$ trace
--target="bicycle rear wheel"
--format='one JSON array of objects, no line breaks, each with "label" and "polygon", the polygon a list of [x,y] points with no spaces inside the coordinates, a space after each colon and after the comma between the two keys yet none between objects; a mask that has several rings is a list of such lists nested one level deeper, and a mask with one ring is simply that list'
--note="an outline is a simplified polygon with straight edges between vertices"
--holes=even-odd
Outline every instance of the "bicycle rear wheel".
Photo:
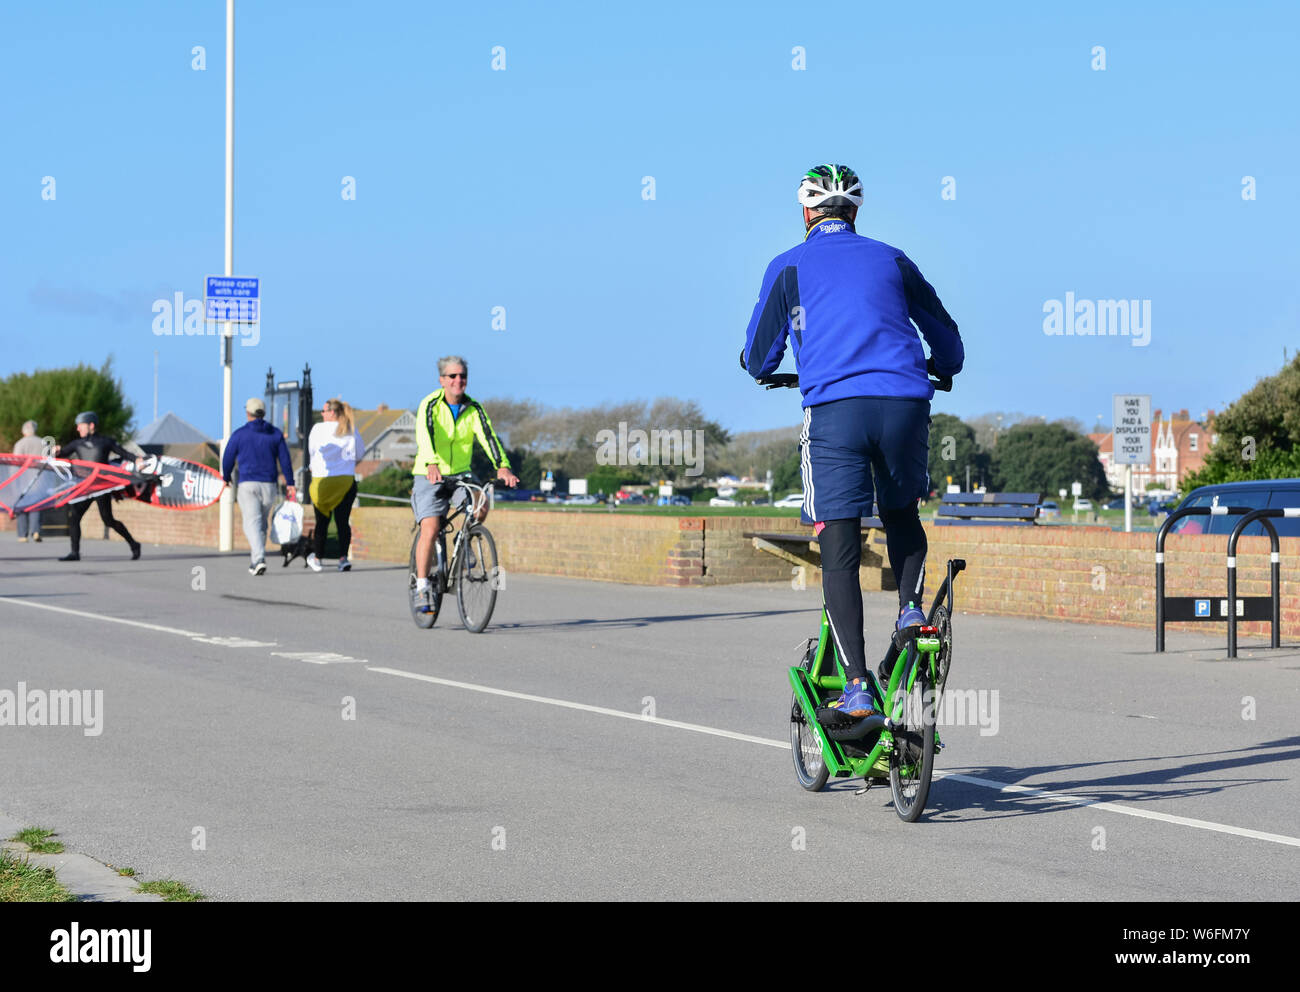
[{"label": "bicycle rear wheel", "polygon": [[[814,731],[808,724],[797,698],[792,691],[790,739],[796,779],[804,790],[815,792],[825,787],[829,777],[829,771]],[[812,653],[816,650],[814,641],[799,666],[806,671],[811,671]]]},{"label": "bicycle rear wheel", "polygon": [[[919,652],[912,646],[909,650],[908,667],[921,665],[910,692],[905,695],[899,720],[902,725],[893,731],[894,747],[890,760],[890,785],[897,815],[906,822],[915,822],[923,814],[931,782],[935,749],[936,720],[933,685],[929,677],[928,656]],[[911,673],[905,669],[901,685],[906,685]]]},{"label": "bicycle rear wheel", "polygon": [[416,555],[419,538],[418,528],[412,540],[409,559],[408,580],[408,603],[412,618],[415,624],[422,629],[429,629],[433,627],[440,611],[442,593],[440,585],[435,576],[431,583],[432,600],[433,608],[432,612],[424,612],[420,609],[416,589],[417,578]]},{"label": "bicycle rear wheel", "polygon": [[456,563],[456,596],[461,619],[467,630],[473,633],[481,633],[486,627],[494,610],[500,573],[494,540],[486,528],[478,524],[469,524],[459,551]]}]

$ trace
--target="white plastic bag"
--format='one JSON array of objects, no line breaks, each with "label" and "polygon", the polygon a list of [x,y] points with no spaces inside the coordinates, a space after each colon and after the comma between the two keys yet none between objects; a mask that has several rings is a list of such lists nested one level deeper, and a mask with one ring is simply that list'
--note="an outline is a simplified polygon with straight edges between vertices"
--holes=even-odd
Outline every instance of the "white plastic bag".
[{"label": "white plastic bag", "polygon": [[286,500],[279,505],[274,512],[272,522],[272,531],[277,543],[283,546],[297,541],[302,534],[303,526],[303,509],[300,503]]}]

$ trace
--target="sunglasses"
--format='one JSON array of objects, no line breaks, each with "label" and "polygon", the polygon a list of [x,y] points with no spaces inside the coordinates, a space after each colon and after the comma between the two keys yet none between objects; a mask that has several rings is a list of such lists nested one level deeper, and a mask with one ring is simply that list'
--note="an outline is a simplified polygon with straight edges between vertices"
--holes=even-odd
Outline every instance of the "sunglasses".
[{"label": "sunglasses", "polygon": [[467,373],[455,373],[453,374],[443,374],[442,377],[447,378],[467,380]]}]

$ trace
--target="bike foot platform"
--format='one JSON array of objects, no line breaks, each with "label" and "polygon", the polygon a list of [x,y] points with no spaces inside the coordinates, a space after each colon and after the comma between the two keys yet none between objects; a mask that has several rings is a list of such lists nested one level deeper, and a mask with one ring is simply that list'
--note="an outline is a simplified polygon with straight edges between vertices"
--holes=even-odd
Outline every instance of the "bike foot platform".
[{"label": "bike foot platform", "polygon": [[887,719],[880,713],[858,718],[848,717],[833,709],[822,707],[815,711],[818,721],[829,739],[840,741],[856,741],[884,728]]}]

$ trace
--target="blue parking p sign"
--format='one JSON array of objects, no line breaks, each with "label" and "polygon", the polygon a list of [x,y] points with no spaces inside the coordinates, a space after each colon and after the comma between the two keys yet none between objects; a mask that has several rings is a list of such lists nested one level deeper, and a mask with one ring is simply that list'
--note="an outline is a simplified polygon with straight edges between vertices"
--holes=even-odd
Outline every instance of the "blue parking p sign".
[{"label": "blue parking p sign", "polygon": [[1209,617],[1211,614],[1210,604],[1212,602],[1208,599],[1196,599],[1195,604],[1195,617]]}]

